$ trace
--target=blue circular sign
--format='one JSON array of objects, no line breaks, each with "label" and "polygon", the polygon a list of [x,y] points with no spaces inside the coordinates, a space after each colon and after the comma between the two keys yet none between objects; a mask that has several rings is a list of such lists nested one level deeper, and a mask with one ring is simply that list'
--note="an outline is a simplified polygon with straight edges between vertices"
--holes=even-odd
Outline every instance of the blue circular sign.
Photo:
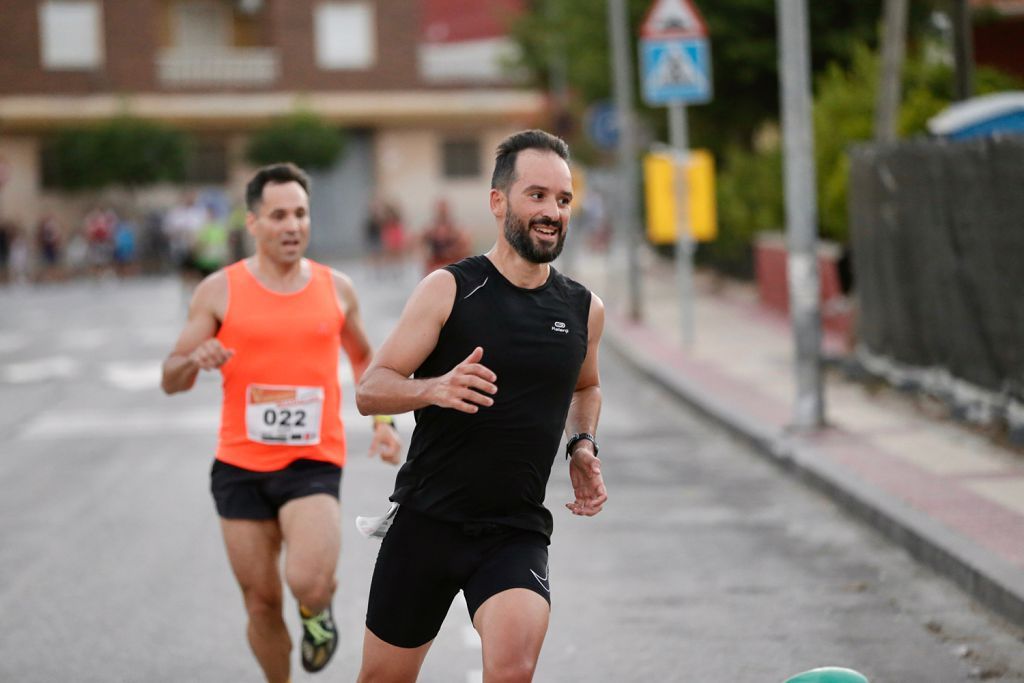
[{"label": "blue circular sign", "polygon": [[612,102],[604,101],[593,104],[585,112],[585,128],[588,136],[596,147],[607,150],[615,148],[619,142],[620,128],[617,109]]}]

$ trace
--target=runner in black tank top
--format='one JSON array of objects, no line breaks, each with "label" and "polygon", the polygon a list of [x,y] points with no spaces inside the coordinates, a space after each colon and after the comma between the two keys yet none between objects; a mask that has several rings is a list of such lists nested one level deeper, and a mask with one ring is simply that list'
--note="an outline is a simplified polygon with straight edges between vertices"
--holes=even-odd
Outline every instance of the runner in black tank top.
[{"label": "runner in black tank top", "polygon": [[[588,290],[547,265],[560,253],[568,225],[573,188],[565,143],[541,131],[525,131],[509,137],[498,148],[489,204],[499,232],[496,244],[486,255],[469,258],[430,274],[414,291],[399,321],[359,384],[356,403],[363,414],[416,411],[416,425],[407,462],[399,473],[391,499],[400,505],[382,542],[370,590],[360,681],[414,681],[455,595],[463,591],[471,618],[482,640],[484,679],[532,677],[548,625],[551,584],[546,558],[554,520],[542,503],[563,428],[569,436],[566,457],[575,500],[565,505],[574,515],[595,516],[607,500],[594,436],[601,404],[597,355],[604,317],[602,302]],[[383,531],[379,523],[364,519],[361,531]]]},{"label": "runner in black tank top", "polygon": [[474,256],[445,268],[456,277],[455,303],[433,351],[415,372],[417,378],[439,377],[453,368],[479,346],[485,349],[483,363],[500,378],[494,404],[474,415],[430,405],[418,410],[408,460],[398,474],[393,500],[428,516],[447,521],[491,523],[536,531],[550,537],[553,517],[543,505],[546,486],[587,346],[587,322],[592,296],[587,289],[551,268],[549,278],[540,288],[524,289],[511,284],[485,256]]}]

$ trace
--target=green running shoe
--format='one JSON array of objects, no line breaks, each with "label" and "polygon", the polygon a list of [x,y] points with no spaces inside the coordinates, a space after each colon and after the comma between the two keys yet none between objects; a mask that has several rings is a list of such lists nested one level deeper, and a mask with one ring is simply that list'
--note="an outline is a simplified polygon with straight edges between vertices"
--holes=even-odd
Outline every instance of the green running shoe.
[{"label": "green running shoe", "polygon": [[334,653],[338,643],[337,633],[332,613],[332,609],[329,605],[325,610],[308,618],[304,617],[300,607],[300,617],[303,628],[303,637],[301,645],[301,656],[303,668],[308,672],[317,672],[321,670],[327,665]]}]

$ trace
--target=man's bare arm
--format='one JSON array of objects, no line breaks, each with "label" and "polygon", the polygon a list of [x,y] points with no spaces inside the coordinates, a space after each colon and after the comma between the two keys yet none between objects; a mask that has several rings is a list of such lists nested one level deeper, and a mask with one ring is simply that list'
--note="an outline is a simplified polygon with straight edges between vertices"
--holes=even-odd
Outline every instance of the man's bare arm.
[{"label": "man's bare arm", "polygon": [[[604,324],[604,303],[593,293],[588,322],[588,345],[587,352],[571,402],[566,422],[566,435],[581,433],[596,434],[602,402],[598,358],[599,346]],[[601,472],[601,463],[597,456],[596,445],[587,439],[580,439],[573,443],[569,471],[575,499],[565,506],[575,515],[592,516],[600,512],[608,497]]]},{"label": "man's bare arm", "polygon": [[[604,304],[597,296],[592,294],[592,301],[588,321],[588,344],[586,356],[573,394],[566,422],[566,434],[571,435],[575,433],[596,433],[602,402],[600,386],[599,361],[599,346],[604,324]],[[577,446],[588,447],[583,443],[578,443]]]},{"label": "man's bare arm", "polygon": [[395,328],[381,347],[359,383],[356,396],[357,406],[362,414],[401,413],[433,405],[474,413],[482,406],[493,405],[490,395],[497,391],[495,374],[481,363],[484,350],[478,347],[462,362],[446,374],[435,378],[414,379],[410,377],[433,350],[454,303],[456,288],[454,275],[440,269],[426,277],[413,292]]},{"label": "man's bare arm", "polygon": [[341,335],[341,344],[352,367],[354,378],[357,385],[360,381],[373,356],[373,350],[368,338],[362,318],[358,300],[354,286],[347,276],[337,271],[332,271],[337,296],[345,316],[345,320]]},{"label": "man's bare arm", "polygon": [[215,337],[220,325],[227,294],[227,276],[221,271],[210,276],[198,285],[191,301],[187,321],[173,349],[163,364],[161,387],[165,393],[170,394],[190,390],[194,384],[199,371],[219,368],[234,354],[233,350],[225,349]]}]

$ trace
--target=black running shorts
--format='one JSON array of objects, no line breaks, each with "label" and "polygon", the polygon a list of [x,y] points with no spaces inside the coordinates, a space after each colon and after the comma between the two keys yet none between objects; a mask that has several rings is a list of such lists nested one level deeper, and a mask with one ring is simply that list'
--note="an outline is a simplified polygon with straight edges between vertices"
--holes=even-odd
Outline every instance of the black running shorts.
[{"label": "black running shorts", "polygon": [[512,588],[523,588],[534,591],[550,603],[547,538],[541,533],[495,525],[477,525],[446,522],[427,517],[402,506],[380,547],[371,584],[366,624],[370,631],[389,644],[407,648],[418,647],[432,640],[437,634],[458,591],[463,590],[471,620],[480,606],[493,595]]},{"label": "black running shorts", "polygon": [[228,519],[270,520],[276,518],[281,507],[290,500],[311,495],[323,493],[339,498],[342,469],[335,464],[319,461],[301,459],[292,463],[282,470],[267,472],[252,471],[215,460],[211,470],[211,489],[219,516]]}]

